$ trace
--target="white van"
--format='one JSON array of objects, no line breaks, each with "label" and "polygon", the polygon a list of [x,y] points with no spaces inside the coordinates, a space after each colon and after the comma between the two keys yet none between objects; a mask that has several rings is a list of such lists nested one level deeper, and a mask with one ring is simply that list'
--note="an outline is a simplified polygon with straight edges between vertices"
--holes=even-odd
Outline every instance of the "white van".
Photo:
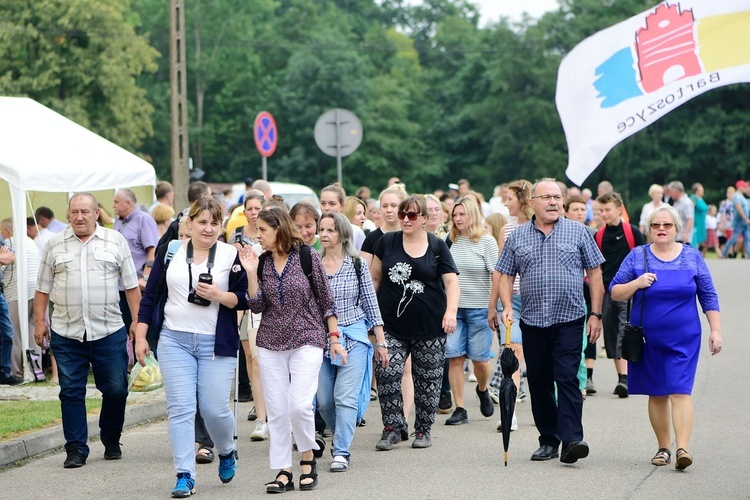
[{"label": "white van", "polygon": [[[290,209],[295,204],[301,201],[307,202],[311,204],[319,210],[320,205],[318,197],[315,191],[308,187],[300,184],[277,182],[269,182],[273,194],[282,196]],[[239,197],[245,193],[245,187],[244,183],[237,183],[232,186],[232,200],[235,201],[239,199]]]}]

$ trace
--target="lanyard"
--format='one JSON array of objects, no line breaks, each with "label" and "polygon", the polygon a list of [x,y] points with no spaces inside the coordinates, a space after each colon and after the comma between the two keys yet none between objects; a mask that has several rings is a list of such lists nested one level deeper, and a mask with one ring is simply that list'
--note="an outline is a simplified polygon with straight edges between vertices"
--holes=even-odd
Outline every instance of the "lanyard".
[{"label": "lanyard", "polygon": [[[189,290],[193,289],[192,273],[193,253],[193,249],[192,240],[188,240],[186,254],[186,263],[188,264],[189,274]],[[211,275],[211,270],[214,266],[214,262],[216,251],[217,245],[215,242],[209,251],[208,260],[207,264],[208,274]]]}]

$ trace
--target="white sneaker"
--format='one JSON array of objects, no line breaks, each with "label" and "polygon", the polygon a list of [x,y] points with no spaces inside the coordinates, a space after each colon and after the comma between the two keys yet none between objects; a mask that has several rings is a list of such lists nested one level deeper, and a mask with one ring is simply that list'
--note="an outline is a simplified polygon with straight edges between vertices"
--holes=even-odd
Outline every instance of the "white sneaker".
[{"label": "white sneaker", "polygon": [[348,470],[349,466],[349,458],[342,456],[334,456],[332,462],[330,466],[330,472],[344,472]]},{"label": "white sneaker", "polygon": [[251,441],[261,441],[265,440],[269,438],[268,428],[267,423],[261,420],[257,420],[255,430],[251,433],[250,437]]},{"label": "white sneaker", "polygon": [[[514,412],[511,424],[510,431],[514,431],[518,430],[518,422],[517,417],[515,412]],[[502,431],[502,420],[501,420],[499,422],[498,420],[497,428],[496,426],[497,431]]]},{"label": "white sneaker", "polygon": [[470,373],[468,379],[469,382],[477,382],[477,379],[475,374],[474,373]]}]

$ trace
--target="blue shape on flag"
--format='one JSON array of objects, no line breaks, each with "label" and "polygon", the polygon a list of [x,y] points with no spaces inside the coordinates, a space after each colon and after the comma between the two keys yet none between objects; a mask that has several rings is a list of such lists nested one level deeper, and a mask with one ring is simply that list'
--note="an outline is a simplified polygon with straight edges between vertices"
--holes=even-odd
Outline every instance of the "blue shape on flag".
[{"label": "blue shape on flag", "polygon": [[604,108],[611,108],[631,98],[643,95],[643,92],[638,85],[638,80],[631,48],[627,47],[616,53],[596,69],[595,75],[599,77],[593,85],[599,92],[598,97],[604,98],[600,106]]}]

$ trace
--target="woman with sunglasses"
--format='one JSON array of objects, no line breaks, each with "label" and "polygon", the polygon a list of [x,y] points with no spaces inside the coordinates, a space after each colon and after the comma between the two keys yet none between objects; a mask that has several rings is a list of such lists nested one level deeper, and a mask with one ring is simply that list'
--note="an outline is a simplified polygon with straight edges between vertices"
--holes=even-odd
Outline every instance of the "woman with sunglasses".
[{"label": "woman with sunglasses", "polygon": [[[397,214],[399,204],[408,196],[404,185],[399,183],[391,186],[382,191],[379,197],[380,211],[383,221],[383,225],[375,230],[370,232],[363,243],[360,255],[371,269],[373,261],[375,248],[384,234],[400,230],[401,228]],[[408,417],[413,406],[414,398],[414,388],[410,356],[407,361],[403,372],[402,387],[404,414]],[[372,381],[372,400],[377,392],[375,375]],[[409,439],[408,427],[402,430],[402,440]],[[371,334],[371,342],[375,345],[374,338]]]},{"label": "woman with sunglasses", "polygon": [[[693,405],[691,396],[699,357],[702,329],[696,302],[696,295],[708,320],[710,331],[708,346],[712,355],[718,354],[722,348],[721,328],[718,298],[709,271],[699,250],[675,241],[683,224],[676,210],[667,204],[655,209],[648,219],[651,244],[633,249],[625,259],[609,287],[613,300],[626,301],[632,298],[631,323],[643,327],[644,342],[641,362],[628,364],[630,394],[649,395],[648,408],[649,418],[657,439],[658,451],[651,461],[652,465],[661,466],[671,463],[670,424],[674,428],[676,447],[675,467],[680,471],[691,465],[694,459],[687,450],[693,422]],[[644,251],[648,264],[648,273],[644,265]]]},{"label": "woman with sunglasses", "polygon": [[[302,456],[299,486],[301,490],[313,490],[319,482],[313,451],[320,449],[315,440],[315,427],[313,405],[324,349],[329,347],[332,359],[346,363],[347,354],[339,339],[334,298],[319,254],[305,245],[290,216],[283,208],[272,206],[259,211],[257,222],[260,244],[263,249],[262,280],[259,276],[260,259],[249,246],[240,249],[240,261],[248,276],[248,302],[251,312],[263,313],[256,337],[261,378],[263,383],[270,440],[270,466],[279,471],[275,479],[265,485],[267,493],[281,493],[293,489],[291,433]],[[302,252],[306,252],[311,262],[311,276],[307,276],[303,267]]]},{"label": "woman with sunglasses", "polygon": [[456,408],[452,416],[446,420],[445,425],[457,425],[468,423],[468,414],[465,407],[464,394],[465,377],[463,368],[465,360],[471,359],[477,379],[476,393],[480,401],[480,410],[483,416],[488,417],[494,415],[494,404],[487,389],[492,372],[490,362],[493,330],[488,327],[487,318],[488,312],[487,307],[491,291],[492,274],[498,259],[498,245],[492,236],[484,232],[482,217],[478,203],[470,197],[463,197],[455,203],[452,210],[453,223],[450,230],[451,247],[450,252],[459,271],[459,282],[461,289],[455,334],[447,338],[446,357],[450,359],[449,379]]},{"label": "woman with sunglasses", "polygon": [[403,439],[402,432],[408,428],[403,409],[402,386],[401,382],[406,358],[411,354],[414,380],[414,399],[416,411],[414,448],[428,448],[431,444],[430,433],[437,409],[445,356],[446,334],[452,334],[456,327],[456,315],[460,293],[456,267],[446,243],[424,229],[427,218],[426,198],[420,195],[412,195],[399,204],[397,214],[402,230],[388,233],[381,238],[376,247],[371,272],[386,330],[386,344],[389,354],[388,365],[378,362],[376,370],[384,431],[376,446],[377,450],[388,450]]}]

